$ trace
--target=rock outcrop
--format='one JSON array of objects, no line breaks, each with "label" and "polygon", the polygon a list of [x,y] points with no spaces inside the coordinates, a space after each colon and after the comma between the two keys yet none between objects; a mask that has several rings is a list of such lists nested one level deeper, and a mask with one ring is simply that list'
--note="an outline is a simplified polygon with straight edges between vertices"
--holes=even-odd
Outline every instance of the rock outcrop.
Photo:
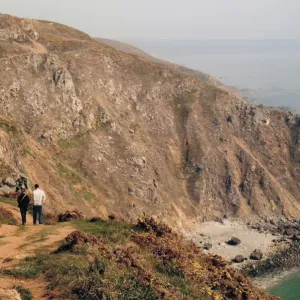
[{"label": "rock outcrop", "polygon": [[0,289],[0,299],[3,300],[21,300],[21,298],[17,291],[15,290],[10,290]]},{"label": "rock outcrop", "polygon": [[145,212],[183,227],[190,219],[209,220],[225,216],[246,218],[275,216],[300,217],[299,191],[300,117],[291,113],[248,104],[236,95],[165,66],[134,55],[121,52],[96,41],[80,31],[62,25],[41,21],[24,20],[0,14],[0,67],[3,72],[0,82],[0,152],[1,178],[11,177],[15,180],[14,174],[28,174],[29,182],[39,182],[51,199],[48,204],[54,212],[78,208],[88,216],[98,215],[104,217],[113,214],[130,220]]},{"label": "rock outcrop", "polygon": [[241,242],[241,240],[240,239],[236,237],[232,237],[231,239],[227,241],[228,246],[229,245],[236,246],[240,244]]},{"label": "rock outcrop", "polygon": [[255,260],[261,260],[263,257],[263,253],[260,251],[262,250],[256,249],[250,254],[250,259]]}]

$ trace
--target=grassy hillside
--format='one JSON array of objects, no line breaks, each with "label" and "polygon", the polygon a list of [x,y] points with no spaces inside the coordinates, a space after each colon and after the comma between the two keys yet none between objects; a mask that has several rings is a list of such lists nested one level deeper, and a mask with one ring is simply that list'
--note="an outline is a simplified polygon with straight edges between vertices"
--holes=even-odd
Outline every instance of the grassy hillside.
[{"label": "grassy hillside", "polygon": [[13,277],[18,280],[34,280],[47,286],[47,294],[50,299],[79,299],[83,300],[112,299],[136,300],[181,299],[223,300],[228,299],[240,300],[249,299],[276,299],[266,293],[254,287],[249,279],[229,268],[224,260],[217,256],[203,254],[201,249],[191,242],[186,242],[165,225],[148,218],[141,218],[136,224],[132,224],[119,221],[104,221],[100,219],[91,222],[82,220],[78,221],[73,221],[72,225],[78,229],[66,237],[65,241],[52,254],[44,250],[38,251],[35,256],[31,256],[26,258],[18,264],[2,269],[2,277]]}]

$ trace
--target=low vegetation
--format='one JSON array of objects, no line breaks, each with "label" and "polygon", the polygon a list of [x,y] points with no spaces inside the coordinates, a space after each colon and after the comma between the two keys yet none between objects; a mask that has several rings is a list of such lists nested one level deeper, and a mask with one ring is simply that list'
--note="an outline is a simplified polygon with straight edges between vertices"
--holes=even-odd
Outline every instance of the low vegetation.
[{"label": "low vegetation", "polygon": [[11,212],[7,210],[0,206],[0,224],[16,225],[17,224],[17,220],[16,220]]},{"label": "low vegetation", "polygon": [[96,200],[97,198],[98,197],[94,194],[88,191],[83,191],[75,189],[72,191],[74,191],[74,195],[75,195],[77,199],[83,199],[88,201],[91,200]]},{"label": "low vegetation", "polygon": [[19,285],[20,286],[16,286],[15,289],[19,294],[22,300],[32,300],[34,299],[30,290],[24,287]]},{"label": "low vegetation", "polygon": [[0,204],[1,202],[7,204],[8,204],[14,207],[17,207],[18,205],[16,198],[12,198],[4,197],[0,196]]},{"label": "low vegetation", "polygon": [[252,286],[251,281],[226,266],[226,263],[219,256],[205,255],[199,247],[192,243],[186,243],[166,225],[157,223],[154,219],[141,218],[136,225],[114,220],[106,221],[96,217],[92,222],[81,220],[72,221],[73,226],[77,227],[78,231],[71,233],[57,250],[51,253],[41,251],[34,256],[25,258],[22,262],[2,270],[3,275],[24,279],[28,278],[47,281],[47,294],[54,299],[60,298],[85,300],[108,299],[145,300],[168,299],[212,299],[216,300],[227,299],[276,299]]},{"label": "low vegetation", "polygon": [[73,171],[66,166],[62,164],[58,164],[57,168],[58,170],[59,175],[64,178],[68,180],[72,183],[75,184],[80,182],[81,181],[79,176]]},{"label": "low vegetation", "polygon": [[34,158],[34,156],[29,149],[30,148],[24,147],[23,146],[21,153],[22,156],[26,158],[26,157],[30,156]]},{"label": "low vegetation", "polygon": [[70,149],[79,147],[79,143],[75,140],[60,140],[59,143],[59,145],[61,148],[67,150],[65,149]]},{"label": "low vegetation", "polygon": [[0,118],[0,128],[1,128],[6,132],[10,134],[13,134],[17,132],[15,131],[17,131],[15,126],[13,125],[8,121],[2,118]]}]

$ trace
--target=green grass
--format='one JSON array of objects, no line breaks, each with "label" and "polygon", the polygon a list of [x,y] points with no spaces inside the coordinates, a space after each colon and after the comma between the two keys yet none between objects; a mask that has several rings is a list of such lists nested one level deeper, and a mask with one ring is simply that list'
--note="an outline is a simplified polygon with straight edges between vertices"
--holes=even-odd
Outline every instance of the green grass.
[{"label": "green grass", "polygon": [[201,289],[193,288],[189,280],[185,278],[181,275],[183,274],[177,275],[176,276],[173,269],[170,273],[170,269],[166,268],[162,268],[157,266],[155,274],[158,279],[162,282],[163,282],[165,286],[171,285],[179,289],[179,290],[182,295],[182,299],[191,299],[196,300],[201,299],[205,300],[206,299],[211,299],[211,297],[207,295],[207,293]]},{"label": "green grass", "polygon": [[[69,299],[75,296],[80,300],[106,299],[115,300],[121,299],[134,300],[157,300],[159,299],[155,294],[151,286],[143,284],[138,276],[129,270],[124,266],[108,260],[95,254],[93,260],[88,260],[86,255],[64,252],[56,254],[39,254],[34,257],[28,257],[8,270],[6,269],[2,271],[6,275],[12,276],[23,279],[35,279],[43,274],[48,283],[48,290],[61,297]],[[21,294],[27,297],[31,296],[28,290],[23,290],[20,288]]]},{"label": "green grass", "polygon": [[178,266],[176,262],[175,262],[163,261],[165,262],[160,262],[156,267],[157,271],[170,277],[175,277],[184,278],[184,273],[180,267]]},{"label": "green grass", "polygon": [[69,168],[62,164],[59,164],[57,167],[59,175],[71,181],[73,184],[78,183],[81,181],[80,177],[73,171],[69,169]]},{"label": "green grass", "polygon": [[[54,235],[58,234],[57,229],[55,226],[50,226],[52,227],[47,227],[43,229],[37,234],[29,235],[26,239],[28,242],[21,245],[19,248],[20,249],[24,248],[33,244],[39,243],[43,243],[44,242],[48,239],[49,235]],[[22,227],[24,227],[23,225]]]},{"label": "green grass", "polygon": [[47,268],[45,275],[47,279],[50,283],[49,288],[53,290],[58,288],[61,296],[68,297],[71,291],[80,299],[85,300],[108,299],[149,300],[154,300],[158,299],[151,287],[144,285],[135,274],[123,267],[106,260],[105,258],[96,256],[94,261],[90,262],[86,259],[86,256],[80,255],[75,255],[67,254],[58,254],[55,259],[48,261]]},{"label": "green grass", "polygon": [[69,149],[79,147],[79,143],[77,141],[73,140],[61,140],[60,142],[59,140],[59,145],[61,148],[67,150],[65,149]]},{"label": "green grass", "polygon": [[94,194],[90,192],[86,191],[81,191],[74,189],[74,195],[79,199],[83,199],[88,201],[92,200],[96,200],[97,198],[98,197]]},{"label": "green grass", "polygon": [[117,287],[118,289],[119,290],[123,292],[121,294],[123,299],[133,299],[140,300],[138,299],[151,300],[158,300],[159,298],[160,297],[156,296],[151,286],[149,285],[145,285],[140,282],[136,275],[131,274],[127,274],[120,278],[119,279]]},{"label": "green grass", "polygon": [[13,198],[8,198],[0,196],[0,202],[11,205],[15,207],[18,207],[18,204],[17,199]]},{"label": "green grass", "polygon": [[[188,280],[192,278],[187,278],[178,260],[165,260],[154,254],[151,246],[147,247],[137,244],[133,247],[132,230],[141,232],[132,224],[115,221],[100,221],[94,223],[77,219],[70,224],[85,232],[95,235],[104,241],[106,250],[102,252],[101,247],[95,246],[85,247],[83,251],[74,251],[64,250],[51,252],[47,249],[40,249],[34,257],[28,257],[7,269],[2,269],[2,275],[12,276],[18,279],[35,279],[44,280],[48,283],[47,287],[49,294],[53,299],[62,298],[67,299],[94,300],[98,299],[117,300],[121,299],[128,300],[160,300],[155,288],[164,287],[170,291],[176,287],[183,299],[212,299],[194,282]],[[31,235],[26,239],[31,243],[43,239],[61,224],[46,228],[37,236]],[[156,247],[160,247],[159,238],[150,234],[154,238],[158,239]],[[22,291],[26,297],[30,297],[29,291]],[[121,249],[121,255],[115,253],[115,249]],[[149,234],[142,230],[141,236]],[[149,278],[148,274],[152,274]]]},{"label": "green grass", "polygon": [[8,121],[4,119],[0,118],[0,128],[2,128],[6,133],[13,134],[17,132],[16,127],[14,126]]},{"label": "green grass", "polygon": [[31,152],[27,147],[23,147],[22,152],[21,150],[21,155],[24,157],[30,156],[34,158],[34,156]]},{"label": "green grass", "polygon": [[73,221],[73,223],[78,229],[83,231],[94,235],[102,239],[108,243],[116,244],[116,243],[120,244],[125,243],[130,239],[131,234],[131,230],[134,230],[134,225],[128,223],[122,222],[116,222],[102,221],[94,223],[82,220]]},{"label": "green grass", "polygon": [[41,254],[36,256],[26,258],[17,265],[12,266],[10,269],[6,269],[2,271],[4,275],[14,276],[15,277],[20,278],[31,279],[35,279],[39,277],[39,276],[42,272],[44,267],[43,263],[49,256],[45,254]]}]

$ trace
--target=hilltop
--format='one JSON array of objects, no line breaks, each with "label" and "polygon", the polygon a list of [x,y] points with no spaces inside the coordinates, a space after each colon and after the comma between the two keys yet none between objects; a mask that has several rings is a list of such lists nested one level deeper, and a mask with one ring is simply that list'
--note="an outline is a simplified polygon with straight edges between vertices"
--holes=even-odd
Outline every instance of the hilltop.
[{"label": "hilltop", "polygon": [[166,65],[140,56],[119,51],[90,37],[84,33],[60,24],[44,21],[21,19],[6,15],[0,15],[0,67],[3,71],[0,81],[0,157],[2,185],[1,194],[6,197],[11,194],[18,179],[28,178],[29,187],[36,181],[46,190],[48,197],[47,209],[56,212],[66,209],[78,208],[88,216],[98,215],[104,217],[113,214],[128,220],[134,220],[145,212],[168,222],[178,228],[189,228],[193,225],[192,221],[216,220],[233,217],[242,218],[298,217],[300,213],[299,196],[299,138],[300,130],[299,116],[287,112],[250,105],[234,94],[185,74]]},{"label": "hilltop", "polygon": [[215,86],[222,87],[222,83],[212,76],[202,72],[188,68],[184,66],[169,62],[155,57],[138,48],[127,43],[109,39],[105,39],[97,38],[98,41],[108,45],[114,48],[123,52],[136,55],[147,59],[153,62],[157,63],[162,64],[176,71],[184,74],[190,76],[194,77],[202,81]]}]

